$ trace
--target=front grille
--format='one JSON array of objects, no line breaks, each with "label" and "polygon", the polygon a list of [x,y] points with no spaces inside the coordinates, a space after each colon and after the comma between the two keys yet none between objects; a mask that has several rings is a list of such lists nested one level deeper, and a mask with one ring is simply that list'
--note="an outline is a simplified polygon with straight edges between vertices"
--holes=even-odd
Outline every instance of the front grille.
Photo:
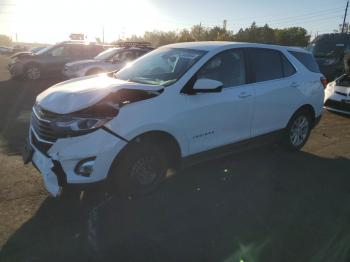
[{"label": "front grille", "polygon": [[52,142],[52,143],[56,141],[58,137],[57,136],[54,129],[51,125],[51,121],[58,117],[53,114],[53,113],[41,110],[38,113],[38,111],[34,106],[31,119],[31,125],[33,128],[35,132],[41,140],[44,140],[48,142]]},{"label": "front grille", "polygon": [[35,132],[39,137],[41,139],[50,142],[55,142],[57,139],[57,137],[55,136],[53,128],[52,128],[50,123],[42,120],[37,117],[35,113],[32,113],[31,124]]},{"label": "front grille", "polygon": [[32,130],[31,132],[31,141],[32,143],[35,147],[36,148],[42,153],[45,155],[47,155],[47,151],[51,148],[52,144],[50,143],[43,142],[38,140],[36,136]]},{"label": "front grille", "polygon": [[350,103],[347,103],[333,100],[329,99],[328,99],[325,104],[326,107],[329,107],[337,110],[348,111],[350,112]]}]

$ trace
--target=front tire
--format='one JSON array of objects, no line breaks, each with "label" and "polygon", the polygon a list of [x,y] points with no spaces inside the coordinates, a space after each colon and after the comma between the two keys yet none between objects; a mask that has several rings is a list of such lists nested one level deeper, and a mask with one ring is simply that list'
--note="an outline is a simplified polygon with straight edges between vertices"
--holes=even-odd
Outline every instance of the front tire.
[{"label": "front tire", "polygon": [[138,142],[134,141],[123,151],[112,168],[110,175],[119,192],[123,196],[134,196],[147,194],[155,190],[162,182],[166,176],[168,165],[168,161],[161,147],[153,143],[145,141],[143,142]]},{"label": "front tire", "polygon": [[286,149],[293,151],[299,151],[306,143],[309,137],[311,131],[312,125],[311,117],[309,112],[305,110],[302,110],[293,115],[287,126],[285,134],[283,143]]},{"label": "front tire", "polygon": [[29,64],[29,65],[25,67],[25,75],[26,79],[31,80],[38,80],[42,77],[41,73],[41,69],[39,65],[35,64]]}]

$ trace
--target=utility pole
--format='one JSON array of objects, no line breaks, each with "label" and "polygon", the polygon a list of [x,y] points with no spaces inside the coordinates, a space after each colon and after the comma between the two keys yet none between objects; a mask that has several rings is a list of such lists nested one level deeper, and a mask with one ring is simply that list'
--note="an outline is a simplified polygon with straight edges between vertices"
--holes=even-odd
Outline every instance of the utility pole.
[{"label": "utility pole", "polygon": [[223,30],[226,31],[227,25],[227,20],[225,20],[227,19],[223,20]]},{"label": "utility pole", "polygon": [[345,25],[347,14],[349,2],[349,0],[347,2],[347,3],[344,16],[342,27],[341,33],[344,33]]},{"label": "utility pole", "polygon": [[104,34],[105,36],[104,31],[104,25],[102,28],[102,42],[104,45],[105,40],[104,42]]}]

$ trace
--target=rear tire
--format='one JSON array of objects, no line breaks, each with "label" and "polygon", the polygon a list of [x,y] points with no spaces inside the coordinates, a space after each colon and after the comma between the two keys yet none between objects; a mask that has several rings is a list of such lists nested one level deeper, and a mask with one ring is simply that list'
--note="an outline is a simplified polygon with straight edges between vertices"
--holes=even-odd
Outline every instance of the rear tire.
[{"label": "rear tire", "polygon": [[153,191],[160,185],[166,176],[168,165],[168,161],[161,147],[151,142],[144,141],[142,142],[133,142],[123,151],[114,164],[110,172],[110,175],[120,194],[125,197],[130,196],[144,195]]},{"label": "rear tire", "polygon": [[287,150],[294,151],[299,151],[306,143],[309,137],[311,131],[312,125],[311,117],[309,112],[306,110],[301,110],[297,112],[296,112],[291,119],[288,124],[283,138],[283,145]]}]

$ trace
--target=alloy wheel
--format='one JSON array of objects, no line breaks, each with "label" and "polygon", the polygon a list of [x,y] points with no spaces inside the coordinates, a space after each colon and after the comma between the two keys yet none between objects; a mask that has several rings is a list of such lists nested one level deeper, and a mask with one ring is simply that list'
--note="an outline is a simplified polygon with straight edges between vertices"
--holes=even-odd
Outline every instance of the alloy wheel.
[{"label": "alloy wheel", "polygon": [[35,66],[32,66],[28,68],[26,72],[28,78],[32,80],[36,80],[40,78],[41,74],[41,73],[39,68]]},{"label": "alloy wheel", "polygon": [[290,130],[290,140],[293,146],[297,147],[303,144],[307,138],[309,132],[310,126],[308,119],[305,115],[300,115],[302,116],[297,117],[293,123]]}]

